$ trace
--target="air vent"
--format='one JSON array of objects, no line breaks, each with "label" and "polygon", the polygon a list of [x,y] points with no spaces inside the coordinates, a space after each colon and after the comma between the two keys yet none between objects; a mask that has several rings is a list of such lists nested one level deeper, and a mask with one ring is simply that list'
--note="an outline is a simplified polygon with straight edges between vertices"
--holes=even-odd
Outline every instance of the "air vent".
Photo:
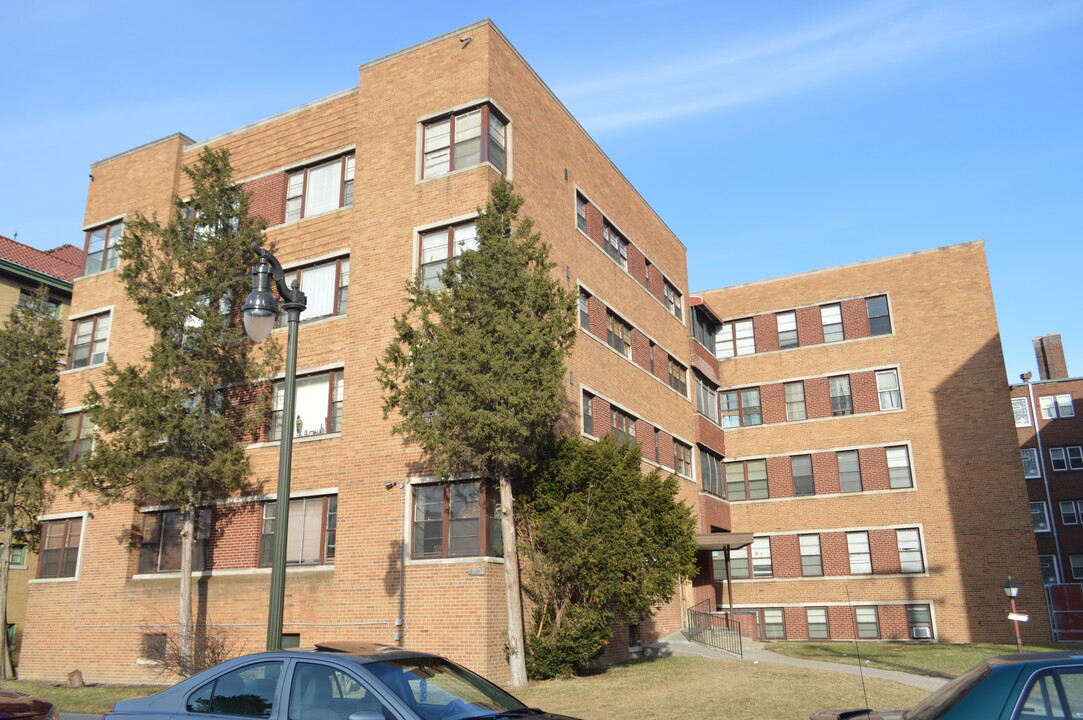
[{"label": "air vent", "polygon": [[932,632],[930,626],[919,626],[911,628],[911,637],[914,639],[928,639],[932,638]]}]

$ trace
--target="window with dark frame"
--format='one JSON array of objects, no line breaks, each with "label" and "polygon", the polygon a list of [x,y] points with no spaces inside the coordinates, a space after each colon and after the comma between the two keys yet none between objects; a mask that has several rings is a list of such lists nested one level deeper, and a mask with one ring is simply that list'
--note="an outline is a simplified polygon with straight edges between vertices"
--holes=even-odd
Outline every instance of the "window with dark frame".
[{"label": "window with dark frame", "polygon": [[[27,306],[35,296],[35,292],[27,289],[20,289],[18,304],[21,306]],[[47,297],[44,302],[52,311],[53,317],[60,318],[61,302],[51,297]]]},{"label": "window with dark frame", "polygon": [[581,194],[577,193],[576,196],[576,225],[579,230],[586,233],[588,229],[586,207],[587,202]]},{"label": "window with dark frame", "polygon": [[289,172],[287,182],[285,222],[290,223],[351,205],[353,197],[354,169],[355,157],[352,152],[341,156]]},{"label": "window with dark frame", "polygon": [[696,385],[696,391],[697,411],[717,424],[720,422],[718,395],[717,389],[703,376],[699,372],[694,370],[693,372]]},{"label": "window with dark frame", "polygon": [[412,559],[422,559],[489,556],[502,557],[502,541],[497,489],[492,482],[477,480],[434,484],[413,485],[413,502]]},{"label": "window with dark frame", "polygon": [[682,319],[683,306],[681,293],[670,282],[666,281],[663,284],[664,305],[669,312],[679,319]]},{"label": "window with dark frame", "polygon": [[808,577],[817,576],[823,576],[823,571],[821,551],[820,538],[818,534],[798,535],[802,576]]},{"label": "window with dark frame", "polygon": [[594,436],[593,402],[594,396],[584,391],[582,394],[582,420],[583,432],[590,436]]},{"label": "window with dark frame", "polygon": [[870,335],[875,336],[890,334],[892,330],[886,294],[865,299],[870,330]]},{"label": "window with dark frame", "polygon": [[786,638],[784,615],[783,609],[779,608],[762,609],[764,639],[769,640],[781,640]]},{"label": "window with dark frame", "polygon": [[693,479],[692,452],[692,447],[674,439],[673,444],[674,458],[673,465],[675,474],[682,477]]},{"label": "window with dark frame", "polygon": [[807,496],[815,494],[815,484],[814,480],[812,459],[811,455],[800,455],[791,457],[791,463],[794,493],[795,496]]},{"label": "window with dark frame", "polygon": [[845,416],[853,414],[853,407],[850,386],[850,380],[848,375],[843,375],[829,378],[829,387],[833,416]]},{"label": "window with dark frame", "polygon": [[607,312],[607,341],[610,347],[623,355],[627,358],[631,359],[631,326],[611,312]]},{"label": "window with dark frame", "polygon": [[813,640],[825,640],[830,638],[827,609],[826,607],[806,607],[806,616],[808,639]]},{"label": "window with dark frame", "polygon": [[[344,372],[339,370],[298,377],[296,381],[295,400],[294,437],[340,433],[342,428],[342,411],[344,395]],[[282,414],[285,395],[285,381],[276,381],[274,387],[268,441],[275,441],[281,439],[282,427]]]},{"label": "window with dark frame", "polygon": [[83,317],[72,321],[72,332],[68,365],[69,369],[75,369],[103,364],[106,360],[111,324],[111,316],[109,312]]},{"label": "window with dark frame", "polygon": [[[292,565],[332,565],[335,559],[337,516],[337,495],[290,499],[289,510],[286,562]],[[261,567],[268,567],[273,563],[276,520],[276,501],[263,502],[263,517],[259,553],[259,563]]]},{"label": "window with dark frame", "polygon": [[420,283],[424,289],[436,291],[445,288],[440,276],[449,263],[464,252],[478,249],[477,231],[473,221],[466,222],[423,231],[419,233],[419,250],[420,254],[419,265]]},{"label": "window with dark frame", "polygon": [[860,639],[879,639],[880,635],[877,610],[877,606],[858,606],[854,608],[855,620],[857,628],[857,637]]},{"label": "window with dark frame", "polygon": [[[285,271],[285,278],[289,287],[295,281],[306,296],[307,308],[300,315],[301,322],[321,317],[346,314],[348,307],[348,290],[350,274],[350,259],[345,257]],[[285,327],[287,320],[287,315],[284,310],[279,312],[278,327]]]},{"label": "window with dark frame", "polygon": [[929,604],[908,604],[906,608],[908,624],[910,632],[910,637],[914,639],[932,639],[931,634],[932,627],[931,614],[931,610]]},{"label": "window with dark frame", "polygon": [[713,319],[700,306],[693,306],[691,309],[693,332],[693,338],[714,355],[716,354],[716,335],[718,326]]},{"label": "window with dark frame", "polygon": [[618,264],[621,268],[626,270],[628,266],[628,241],[611,225],[607,222],[603,222],[603,239],[605,250],[612,260]]},{"label": "window with dark frame", "polygon": [[668,382],[671,388],[683,396],[687,396],[687,369],[680,363],[675,360],[671,357],[668,362]]},{"label": "window with dark frame", "polygon": [[82,517],[69,518],[43,521],[42,525],[38,577],[44,579],[52,579],[76,576],[83,520]]},{"label": "window with dark frame", "polygon": [[629,443],[636,443],[636,422],[634,417],[614,406],[611,406],[611,432],[618,440]]},{"label": "window with dark frame", "polygon": [[119,257],[119,245],[123,231],[124,222],[119,220],[92,229],[87,232],[85,251],[84,275],[89,275],[110,270],[116,267]]},{"label": "window with dark frame", "polygon": [[759,387],[735,391],[728,391],[720,393],[722,427],[754,426],[762,424],[762,418]]},{"label": "window with dark frame", "polygon": [[92,450],[95,436],[95,426],[88,413],[79,412],[64,415],[64,423],[63,440],[67,449],[65,457],[68,464],[77,462],[82,459]]},{"label": "window with dark frame", "polygon": [[[175,510],[142,513],[142,523],[139,568],[138,573],[144,574],[178,572],[181,568],[182,547],[180,514]],[[205,568],[207,538],[209,538],[212,520],[212,508],[200,508],[196,520],[196,544],[192,566],[192,571],[201,571]]]},{"label": "window with dark frame", "polygon": [[787,349],[799,346],[798,334],[795,311],[776,313],[776,319],[779,344],[780,349]]},{"label": "window with dark frame", "polygon": [[590,294],[580,289],[578,297],[579,323],[580,328],[586,332],[590,332],[590,319],[589,306]]},{"label": "window with dark frame", "polygon": [[716,357],[721,359],[752,354],[756,353],[754,321],[750,318],[741,320],[725,322],[719,326],[716,336]]},{"label": "window with dark frame", "polygon": [[488,162],[502,173],[506,171],[507,141],[506,131],[507,121],[489,104],[482,105],[427,121],[423,125],[423,149],[422,178],[429,178],[472,167]]},{"label": "window with dark frame", "polygon": [[699,453],[701,472],[701,479],[703,490],[719,497],[725,497],[724,492],[723,465],[721,457],[703,447],[699,447]]},{"label": "window with dark frame", "polygon": [[768,499],[768,484],[766,464],[766,460],[750,460],[725,463],[726,483],[726,496],[731,501]]},{"label": "window with dark frame", "polygon": [[1039,564],[1044,582],[1047,584],[1056,584],[1060,583],[1059,565],[1055,555],[1039,555]]},{"label": "window with dark frame", "polygon": [[856,449],[847,451],[840,451],[836,453],[840,482],[840,492],[859,492],[863,490],[859,453]]}]

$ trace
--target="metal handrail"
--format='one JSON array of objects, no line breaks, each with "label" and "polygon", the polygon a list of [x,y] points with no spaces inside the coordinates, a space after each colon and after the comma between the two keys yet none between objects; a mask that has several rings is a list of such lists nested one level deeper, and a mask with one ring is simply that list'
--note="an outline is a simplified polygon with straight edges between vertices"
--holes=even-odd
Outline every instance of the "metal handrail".
[{"label": "metal handrail", "polygon": [[743,657],[743,647],[740,623],[728,613],[710,610],[713,604],[711,600],[706,600],[688,609],[685,634],[688,640],[700,643],[716,649]]}]

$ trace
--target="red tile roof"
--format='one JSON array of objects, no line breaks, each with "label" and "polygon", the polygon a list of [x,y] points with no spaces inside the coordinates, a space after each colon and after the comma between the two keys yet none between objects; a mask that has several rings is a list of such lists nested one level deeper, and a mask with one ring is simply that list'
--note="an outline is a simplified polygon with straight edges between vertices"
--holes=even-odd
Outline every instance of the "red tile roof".
[{"label": "red tile roof", "polygon": [[42,251],[0,235],[0,258],[36,271],[70,282],[82,274],[85,254],[83,250],[68,244],[46,251]]}]

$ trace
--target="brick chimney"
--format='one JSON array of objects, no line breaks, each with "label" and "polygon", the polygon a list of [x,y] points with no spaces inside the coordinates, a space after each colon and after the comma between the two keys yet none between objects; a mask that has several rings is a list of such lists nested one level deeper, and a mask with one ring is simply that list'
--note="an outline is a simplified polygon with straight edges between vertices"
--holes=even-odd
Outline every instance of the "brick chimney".
[{"label": "brick chimney", "polygon": [[1060,334],[1049,334],[1033,339],[1040,379],[1045,380],[1065,379],[1069,378]]}]

